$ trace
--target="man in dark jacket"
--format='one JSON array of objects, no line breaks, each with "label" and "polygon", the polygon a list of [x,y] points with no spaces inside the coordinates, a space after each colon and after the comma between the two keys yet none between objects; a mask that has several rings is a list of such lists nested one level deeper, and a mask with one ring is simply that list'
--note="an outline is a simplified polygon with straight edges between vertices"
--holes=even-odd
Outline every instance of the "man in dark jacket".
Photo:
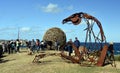
[{"label": "man in dark jacket", "polygon": [[76,36],[75,39],[74,44],[78,49],[80,45],[80,42]]},{"label": "man in dark jacket", "polygon": [[71,56],[72,51],[73,53],[72,44],[72,39],[70,39],[67,44],[68,52],[69,52],[69,56]]}]

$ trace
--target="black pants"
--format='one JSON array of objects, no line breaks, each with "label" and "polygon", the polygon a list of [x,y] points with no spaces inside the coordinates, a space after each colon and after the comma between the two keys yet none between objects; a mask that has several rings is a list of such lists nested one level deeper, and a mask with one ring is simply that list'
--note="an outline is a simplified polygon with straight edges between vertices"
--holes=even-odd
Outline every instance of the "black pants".
[{"label": "black pants", "polygon": [[18,45],[17,48],[17,52],[20,52],[19,47]]}]

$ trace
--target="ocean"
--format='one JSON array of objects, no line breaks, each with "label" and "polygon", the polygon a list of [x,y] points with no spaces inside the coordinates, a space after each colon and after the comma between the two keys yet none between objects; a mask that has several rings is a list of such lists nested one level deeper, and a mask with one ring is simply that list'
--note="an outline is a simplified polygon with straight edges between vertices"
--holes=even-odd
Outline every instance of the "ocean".
[{"label": "ocean", "polygon": [[[86,47],[91,51],[95,50],[99,50],[100,48],[100,42],[99,44],[93,43],[86,43]],[[120,43],[113,43],[114,51],[115,56],[116,55],[120,55]],[[85,43],[83,42],[81,42],[81,46],[85,46]],[[105,45],[105,43],[104,43],[101,45]],[[109,45],[108,42],[107,45]]]},{"label": "ocean", "polygon": [[118,55],[119,54],[120,56],[120,43],[114,43],[113,45],[115,50],[115,54]]},{"label": "ocean", "polygon": [[[86,48],[90,50],[89,51],[97,50],[102,49],[100,47],[100,43],[96,44],[97,43],[86,43],[86,46],[85,43],[83,42],[81,42],[81,46],[85,46],[88,47]],[[116,55],[120,55],[120,43],[115,43],[113,44],[114,50],[114,54]],[[20,48],[25,48],[27,46],[23,46]],[[105,43],[104,43],[101,45],[105,45]],[[107,45],[109,45],[108,42]],[[91,48],[91,46],[92,46],[92,47]]]}]

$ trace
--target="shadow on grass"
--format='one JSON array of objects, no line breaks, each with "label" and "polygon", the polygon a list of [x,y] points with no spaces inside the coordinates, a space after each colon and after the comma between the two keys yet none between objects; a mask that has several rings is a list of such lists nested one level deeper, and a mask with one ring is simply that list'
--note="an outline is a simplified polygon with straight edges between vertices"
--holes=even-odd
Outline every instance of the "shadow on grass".
[{"label": "shadow on grass", "polygon": [[0,63],[5,63],[11,60],[8,60],[0,59]]},{"label": "shadow on grass", "polygon": [[8,55],[3,55],[1,56],[0,57],[1,58],[6,57]]},{"label": "shadow on grass", "polygon": [[53,62],[51,61],[39,61],[37,62],[42,64],[43,62],[43,64]]},{"label": "shadow on grass", "polygon": [[8,60],[0,59],[0,63],[6,63],[6,62],[15,60],[17,59]]},{"label": "shadow on grass", "polygon": [[9,61],[7,60],[1,59],[3,58],[7,56],[8,55],[3,55],[1,56],[0,57],[0,63],[3,63]]}]

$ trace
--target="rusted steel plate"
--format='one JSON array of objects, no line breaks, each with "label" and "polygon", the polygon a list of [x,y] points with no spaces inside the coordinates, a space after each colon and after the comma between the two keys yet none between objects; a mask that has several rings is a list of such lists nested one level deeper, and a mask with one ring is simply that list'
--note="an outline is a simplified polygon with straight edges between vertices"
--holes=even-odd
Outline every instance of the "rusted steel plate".
[{"label": "rusted steel plate", "polygon": [[106,55],[108,50],[108,46],[106,45],[104,45],[103,50],[102,48],[101,54],[96,65],[99,66],[103,66]]},{"label": "rusted steel plate", "polygon": [[66,54],[62,53],[61,52],[61,57],[62,57],[71,61],[74,63],[79,63],[80,60],[75,58],[71,56],[67,56]]}]

